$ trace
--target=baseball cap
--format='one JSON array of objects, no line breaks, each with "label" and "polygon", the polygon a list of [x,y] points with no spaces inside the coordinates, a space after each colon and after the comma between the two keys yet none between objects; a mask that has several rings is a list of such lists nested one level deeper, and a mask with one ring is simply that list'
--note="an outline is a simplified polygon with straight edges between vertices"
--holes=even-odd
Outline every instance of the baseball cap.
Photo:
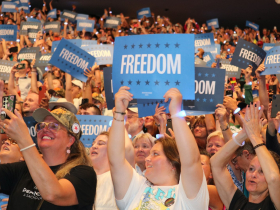
[{"label": "baseball cap", "polygon": [[53,102],[49,102],[49,107],[51,111],[55,106],[57,106],[65,108],[75,114],[77,114],[77,109],[73,103],[67,101],[66,98],[59,98],[57,101]]},{"label": "baseball cap", "polygon": [[79,80],[74,79],[73,81],[72,79],[72,84],[73,84],[81,88],[82,90],[83,86],[83,85],[81,81]]},{"label": "baseball cap", "polygon": [[94,99],[102,103],[104,103],[104,101],[103,97],[102,97],[98,94],[97,93],[93,93],[92,95],[92,99]]},{"label": "baseball cap", "polygon": [[43,108],[39,108],[34,111],[32,117],[38,122],[43,122],[46,117],[48,116],[52,116],[66,128],[70,134],[74,136],[76,140],[79,140],[82,134],[82,132],[80,128],[79,120],[76,118],[75,114],[70,111],[66,109],[61,107],[62,108],[55,109],[50,112],[47,109]]}]

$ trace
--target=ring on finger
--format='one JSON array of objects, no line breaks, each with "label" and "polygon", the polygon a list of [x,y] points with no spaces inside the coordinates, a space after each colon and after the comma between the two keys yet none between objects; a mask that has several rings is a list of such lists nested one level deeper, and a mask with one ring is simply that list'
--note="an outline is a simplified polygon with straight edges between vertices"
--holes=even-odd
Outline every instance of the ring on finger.
[{"label": "ring on finger", "polygon": [[3,124],[3,129],[5,129],[6,124]]},{"label": "ring on finger", "polygon": [[246,119],[247,122],[251,121],[249,120],[251,119]]}]

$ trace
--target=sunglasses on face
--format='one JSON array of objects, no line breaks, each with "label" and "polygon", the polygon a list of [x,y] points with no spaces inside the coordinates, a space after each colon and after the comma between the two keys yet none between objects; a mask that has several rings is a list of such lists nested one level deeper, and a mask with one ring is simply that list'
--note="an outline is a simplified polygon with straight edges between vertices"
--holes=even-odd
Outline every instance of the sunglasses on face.
[{"label": "sunglasses on face", "polygon": [[15,145],[18,143],[16,141],[10,138],[7,139],[3,140],[2,139],[2,144],[6,144],[4,143],[9,142],[9,144]]},{"label": "sunglasses on face", "polygon": [[47,126],[47,127],[49,130],[57,132],[60,128],[60,124],[52,122],[49,123],[45,122],[39,122],[41,123],[37,123],[35,126],[35,128],[36,132],[40,132],[42,130]]}]

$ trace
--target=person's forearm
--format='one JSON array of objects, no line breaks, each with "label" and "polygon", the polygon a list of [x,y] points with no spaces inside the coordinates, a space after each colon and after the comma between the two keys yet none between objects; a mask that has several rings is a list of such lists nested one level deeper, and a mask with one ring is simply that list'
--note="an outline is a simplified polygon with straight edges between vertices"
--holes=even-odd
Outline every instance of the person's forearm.
[{"label": "person's forearm", "polygon": [[[268,184],[271,184],[274,180],[275,177],[278,177],[279,180],[279,169],[274,159],[271,155],[266,146],[261,146],[257,148],[256,147],[255,151],[257,155],[259,161],[263,172],[265,177]],[[251,136],[250,140],[252,143],[254,147],[259,144],[263,143],[262,139],[258,136],[257,136],[253,138]]]},{"label": "person's forearm", "polygon": [[227,142],[232,138],[232,134],[229,123],[225,121],[220,122],[218,121],[220,125],[220,130],[222,133],[224,137],[224,141]]},{"label": "person's forearm", "polygon": [[[226,166],[231,159],[234,153],[239,147],[239,145],[232,139],[226,143],[215,155],[211,157],[211,167],[215,167],[219,168],[226,167]],[[245,131],[240,131],[235,137],[236,141],[240,144],[247,138]]]},{"label": "person's forearm", "polygon": [[[114,119],[109,133],[108,150],[108,156],[110,164],[110,165],[114,167],[114,168],[118,166],[118,164],[124,164],[125,162],[125,129],[123,119],[124,121],[124,115],[119,114],[114,112],[114,116],[117,120]],[[115,110],[118,111],[120,110]]]},{"label": "person's forearm", "polygon": [[50,10],[53,10],[52,2],[51,0],[49,4]]},{"label": "person's forearm", "polygon": [[48,87],[50,89],[54,89],[53,85],[53,81],[51,80],[53,80],[51,71],[50,69],[48,73],[47,71],[47,75]]},{"label": "person's forearm", "polygon": [[134,147],[133,147],[131,139],[130,139],[126,130],[125,128],[125,158],[130,164],[133,168],[135,167],[134,154]]},{"label": "person's forearm", "polygon": [[89,99],[89,103],[92,103],[92,93],[90,81],[86,81],[88,82],[84,83],[83,93],[82,94],[82,98],[85,99],[85,98]]},{"label": "person's forearm", "polygon": [[269,98],[268,94],[267,94],[266,81],[264,76],[263,75],[261,79],[259,79],[259,96],[260,104],[264,106],[264,110],[268,111],[266,110],[268,110]]},{"label": "person's forearm", "polygon": [[32,68],[31,71],[31,88],[32,92],[37,93],[39,93],[37,86],[37,72],[36,68]]},{"label": "person's forearm", "polygon": [[216,131],[215,120],[213,114],[207,114],[206,113],[205,118],[206,127],[208,135],[213,132]]},{"label": "person's forearm", "polygon": [[24,35],[20,35],[20,42],[21,48],[24,48]]},{"label": "person's forearm", "polygon": [[65,97],[67,101],[73,103],[72,90],[71,92],[72,86],[71,79],[71,75],[67,73],[65,73],[65,82],[66,86],[65,91]]},{"label": "person's forearm", "polygon": [[189,167],[198,162],[200,163],[200,157],[198,147],[193,135],[187,123],[184,118],[177,117],[173,117],[172,120],[173,129],[175,134],[175,138],[180,157],[182,167]]}]

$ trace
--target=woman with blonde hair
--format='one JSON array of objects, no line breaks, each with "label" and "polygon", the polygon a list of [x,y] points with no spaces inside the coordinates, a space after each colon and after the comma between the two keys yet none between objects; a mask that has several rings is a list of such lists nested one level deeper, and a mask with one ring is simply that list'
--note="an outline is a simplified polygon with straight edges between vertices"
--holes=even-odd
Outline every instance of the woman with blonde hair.
[{"label": "woman with blonde hair", "polygon": [[151,148],[152,148],[156,139],[148,133],[144,133],[136,136],[132,143],[134,148],[134,152],[135,168],[136,172],[144,176],[146,168],[145,163],[145,158],[149,156]]}]

